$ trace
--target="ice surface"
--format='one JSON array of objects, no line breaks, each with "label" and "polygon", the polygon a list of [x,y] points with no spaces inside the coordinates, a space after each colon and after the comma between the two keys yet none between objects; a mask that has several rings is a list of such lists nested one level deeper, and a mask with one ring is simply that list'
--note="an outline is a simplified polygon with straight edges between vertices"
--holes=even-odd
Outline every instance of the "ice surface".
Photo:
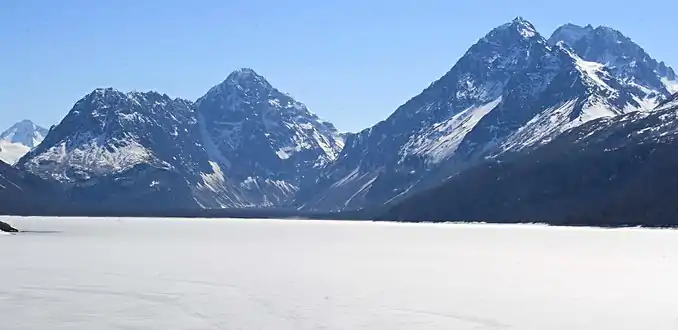
[{"label": "ice surface", "polygon": [[1,218],[22,229],[60,231],[56,233],[26,233],[0,236],[0,317],[2,329],[434,329],[599,330],[678,329],[678,284],[678,232],[670,230],[563,228],[523,225],[449,225],[297,221],[227,220]]}]

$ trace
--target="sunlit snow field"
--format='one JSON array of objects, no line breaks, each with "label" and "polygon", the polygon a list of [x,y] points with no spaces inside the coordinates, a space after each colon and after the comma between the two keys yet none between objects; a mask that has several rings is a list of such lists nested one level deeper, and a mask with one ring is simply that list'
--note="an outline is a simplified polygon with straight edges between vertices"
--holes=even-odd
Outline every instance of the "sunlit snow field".
[{"label": "sunlit snow field", "polygon": [[0,218],[22,229],[59,231],[55,233],[0,234],[0,329],[454,329],[484,329],[567,330],[678,329],[678,230],[562,228],[525,225],[477,225],[241,220],[90,219]]}]

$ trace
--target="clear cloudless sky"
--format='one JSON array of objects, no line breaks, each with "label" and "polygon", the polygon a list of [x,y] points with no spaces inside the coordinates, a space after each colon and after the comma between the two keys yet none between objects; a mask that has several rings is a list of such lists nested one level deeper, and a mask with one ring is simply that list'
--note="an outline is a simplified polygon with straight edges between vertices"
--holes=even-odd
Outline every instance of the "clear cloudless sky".
[{"label": "clear cloudless sky", "polygon": [[277,88],[290,94],[324,119],[333,122],[342,131],[359,131],[385,118],[399,106],[448,71],[470,46],[494,27],[520,16],[531,21],[545,37],[563,23],[607,25],[618,29],[638,43],[654,57],[678,68],[678,1],[665,0],[634,2],[603,0],[538,1],[534,0],[414,1],[348,0],[338,1],[294,0],[283,1],[259,0],[0,0],[0,130],[25,117],[47,127],[59,122],[77,100],[97,87],[113,87],[123,91],[155,91],[195,100],[237,68],[250,67],[265,77]]}]

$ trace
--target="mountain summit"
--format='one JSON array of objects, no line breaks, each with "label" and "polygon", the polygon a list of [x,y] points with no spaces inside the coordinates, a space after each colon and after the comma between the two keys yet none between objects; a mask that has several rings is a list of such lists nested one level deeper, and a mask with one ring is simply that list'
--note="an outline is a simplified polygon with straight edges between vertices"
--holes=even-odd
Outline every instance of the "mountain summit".
[{"label": "mountain summit", "polygon": [[39,126],[28,120],[24,120],[15,124],[1,134],[0,135],[0,140],[6,141],[14,143],[19,143],[30,148],[36,147],[44,138],[47,134],[48,130]]},{"label": "mountain summit", "polygon": [[1,134],[0,135],[0,160],[1,160],[9,164],[14,164],[24,155],[33,148],[40,144],[47,134],[47,129],[41,127],[28,120],[24,120],[15,124]]},{"label": "mountain summit", "polygon": [[264,78],[251,69],[239,69],[230,74],[225,81],[209,90],[205,95],[196,101],[196,107],[204,144],[211,159],[215,162],[253,198],[257,199],[256,204],[270,206],[275,205],[293,196],[302,182],[310,177],[322,167],[335,159],[343,147],[343,141],[333,125],[320,119],[308,110],[306,106],[276,89]]}]

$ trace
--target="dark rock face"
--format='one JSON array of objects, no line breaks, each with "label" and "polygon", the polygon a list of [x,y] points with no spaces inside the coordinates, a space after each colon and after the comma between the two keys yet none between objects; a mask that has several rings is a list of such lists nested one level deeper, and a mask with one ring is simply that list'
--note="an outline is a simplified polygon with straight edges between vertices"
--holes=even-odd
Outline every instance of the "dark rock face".
[{"label": "dark rock face", "polygon": [[4,222],[0,221],[0,231],[7,232],[18,232],[18,230],[10,225]]},{"label": "dark rock face", "polygon": [[114,214],[118,211],[131,212],[136,212],[157,210],[158,212],[169,209],[187,211],[200,209],[200,205],[192,198],[192,191],[180,174],[174,171],[154,167],[148,164],[139,164],[130,169],[112,176],[97,177],[88,181],[87,185],[76,185],[68,191],[70,200],[74,202],[70,209],[85,213],[97,211],[103,214]]},{"label": "dark rock face", "polygon": [[674,173],[678,162],[678,155],[675,151],[678,144],[678,106],[660,107],[653,113],[636,113],[609,119],[598,119],[564,133],[550,143],[529,153],[512,155],[478,166],[450,179],[441,186],[414,196],[381,215],[379,219],[409,221],[478,221],[501,222],[542,222],[565,225],[626,226],[678,226],[678,182]]},{"label": "dark rock face", "polygon": [[0,214],[7,215],[20,215],[29,214],[33,212],[42,213],[52,210],[57,206],[67,201],[63,195],[63,191],[58,184],[45,180],[25,171],[20,170],[0,161]]}]

